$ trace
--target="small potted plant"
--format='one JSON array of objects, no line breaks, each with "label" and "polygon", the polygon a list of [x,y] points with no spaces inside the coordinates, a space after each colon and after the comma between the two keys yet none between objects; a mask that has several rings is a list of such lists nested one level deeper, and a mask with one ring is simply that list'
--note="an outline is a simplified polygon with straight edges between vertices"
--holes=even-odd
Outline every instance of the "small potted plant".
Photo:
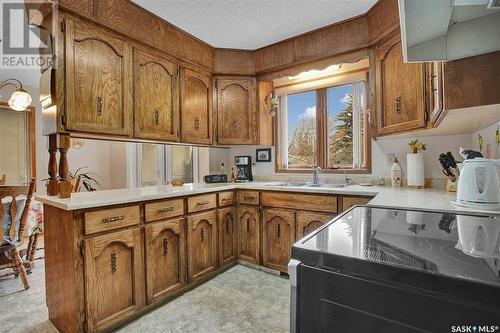
[{"label": "small potted plant", "polygon": [[420,140],[417,139],[410,141],[408,144],[410,148],[410,152],[414,154],[418,153],[420,151],[425,151],[426,149],[426,145],[418,141]]}]

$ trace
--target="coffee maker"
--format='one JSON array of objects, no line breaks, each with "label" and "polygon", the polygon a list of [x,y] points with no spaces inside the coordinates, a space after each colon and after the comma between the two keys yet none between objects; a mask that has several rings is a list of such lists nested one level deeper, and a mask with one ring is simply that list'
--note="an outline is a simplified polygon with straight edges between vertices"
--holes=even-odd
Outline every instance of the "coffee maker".
[{"label": "coffee maker", "polygon": [[251,181],[253,180],[252,173],[252,160],[251,156],[235,156],[234,158],[234,162],[236,166],[237,170],[237,173],[235,181],[238,182],[246,182]]}]

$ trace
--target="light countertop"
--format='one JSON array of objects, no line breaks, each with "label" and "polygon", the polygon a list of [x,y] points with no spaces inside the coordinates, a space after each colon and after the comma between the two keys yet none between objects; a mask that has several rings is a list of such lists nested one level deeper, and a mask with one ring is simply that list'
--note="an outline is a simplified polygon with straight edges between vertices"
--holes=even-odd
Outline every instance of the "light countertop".
[{"label": "light countertop", "polygon": [[61,199],[55,196],[48,196],[42,193],[34,195],[37,201],[66,210],[75,210],[138,202],[214,192],[227,190],[242,189],[266,191],[317,193],[362,196],[374,196],[368,205],[396,208],[423,209],[444,212],[470,212],[496,214],[500,214],[500,211],[489,211],[459,207],[451,204],[450,201],[454,199],[457,194],[435,189],[422,189],[351,185],[346,187],[338,188],[285,187],[279,186],[272,182],[252,182],[250,183],[239,183],[207,184],[201,183],[184,185],[179,187],[167,186],[160,186],[107,190],[92,192],[85,192],[73,193],[70,199]]}]

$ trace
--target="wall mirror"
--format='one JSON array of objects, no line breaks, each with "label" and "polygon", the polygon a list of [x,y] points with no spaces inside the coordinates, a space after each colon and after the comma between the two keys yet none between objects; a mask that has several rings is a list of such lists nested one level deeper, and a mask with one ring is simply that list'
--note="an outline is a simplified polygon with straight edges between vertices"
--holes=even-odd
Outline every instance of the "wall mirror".
[{"label": "wall mirror", "polygon": [[0,185],[14,185],[27,184],[30,178],[36,176],[35,153],[35,107],[29,107],[24,111],[15,111],[10,108],[7,103],[0,103]]}]

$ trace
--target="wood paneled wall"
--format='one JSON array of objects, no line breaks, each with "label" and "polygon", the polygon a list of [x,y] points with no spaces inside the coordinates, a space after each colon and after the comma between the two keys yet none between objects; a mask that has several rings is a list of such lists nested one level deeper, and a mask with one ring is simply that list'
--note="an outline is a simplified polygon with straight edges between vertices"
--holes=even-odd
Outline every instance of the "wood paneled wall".
[{"label": "wood paneled wall", "polygon": [[78,15],[88,17],[118,32],[163,51],[181,61],[198,66],[217,75],[252,75],[272,77],[271,73],[279,73],[284,70],[289,74],[291,68],[297,67],[303,70],[310,64],[312,68],[323,65],[322,60],[343,59],[338,55],[351,54],[367,48],[399,27],[399,21],[397,0],[380,0],[365,14],[340,22],[255,50],[216,49],[192,36],[153,14],[145,10],[129,0],[58,0],[61,8]]}]

